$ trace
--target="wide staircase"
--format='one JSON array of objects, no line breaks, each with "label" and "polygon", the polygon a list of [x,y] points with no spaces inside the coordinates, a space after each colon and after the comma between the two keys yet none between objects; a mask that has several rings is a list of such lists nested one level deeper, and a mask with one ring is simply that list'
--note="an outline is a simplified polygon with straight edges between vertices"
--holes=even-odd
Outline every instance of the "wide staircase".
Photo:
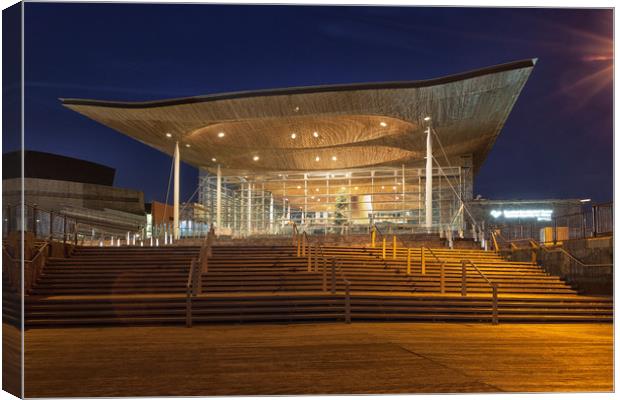
[{"label": "wide staircase", "polygon": [[[491,281],[499,286],[499,322],[612,322],[613,303],[611,298],[581,296],[557,277],[549,276],[537,265],[507,261],[492,251],[435,249],[425,251],[425,270],[423,274],[421,248],[410,250],[409,275],[407,269],[407,249],[398,249],[395,256],[389,248],[384,260],[381,249],[364,247],[322,246],[320,258],[299,255],[295,246],[215,246],[208,262],[208,272],[202,276],[202,293],[192,300],[193,323],[293,322],[343,321],[345,313],[345,279],[349,282],[351,321],[489,321],[491,317],[491,288],[483,277],[469,269],[467,276],[467,296],[461,296],[462,259],[470,260]],[[70,258],[51,258],[26,301],[26,327],[134,325],[147,324],[184,324],[186,320],[186,288],[191,260],[199,256],[198,246],[169,246],[165,247],[78,247]],[[440,273],[443,264],[445,293],[440,294]],[[331,282],[335,282],[335,293],[331,292]]]}]

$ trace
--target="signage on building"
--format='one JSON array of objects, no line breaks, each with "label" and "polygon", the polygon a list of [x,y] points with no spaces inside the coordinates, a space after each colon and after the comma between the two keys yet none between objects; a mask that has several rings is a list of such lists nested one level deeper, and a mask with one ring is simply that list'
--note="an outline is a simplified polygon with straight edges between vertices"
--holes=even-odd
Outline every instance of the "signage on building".
[{"label": "signage on building", "polygon": [[553,210],[545,209],[529,209],[521,210],[510,209],[506,210],[493,210],[489,213],[495,218],[503,217],[507,219],[530,219],[535,218],[539,221],[550,221],[552,216]]}]

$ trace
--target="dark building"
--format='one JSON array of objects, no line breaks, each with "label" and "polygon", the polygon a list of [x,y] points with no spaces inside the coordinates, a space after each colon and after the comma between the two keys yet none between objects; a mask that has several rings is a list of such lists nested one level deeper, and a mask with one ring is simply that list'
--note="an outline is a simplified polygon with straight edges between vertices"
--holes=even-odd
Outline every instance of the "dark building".
[{"label": "dark building", "polygon": [[[133,230],[145,224],[144,200],[142,191],[113,187],[115,169],[84,160],[48,153],[33,151],[24,151],[24,195],[25,203],[38,209],[63,214],[89,225],[98,226],[110,230]],[[3,200],[5,207],[21,204],[21,152],[17,151],[3,154]]]}]

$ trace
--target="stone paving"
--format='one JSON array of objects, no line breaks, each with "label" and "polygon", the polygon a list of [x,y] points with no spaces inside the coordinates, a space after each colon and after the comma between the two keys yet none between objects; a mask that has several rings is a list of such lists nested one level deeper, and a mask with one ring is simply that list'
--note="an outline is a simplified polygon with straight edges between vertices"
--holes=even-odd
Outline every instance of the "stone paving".
[{"label": "stone paving", "polygon": [[504,324],[414,323],[354,323],[350,325],[335,324],[197,326],[193,328],[173,327],[39,329],[26,331],[25,376],[27,397],[102,396],[229,395],[385,393],[461,393],[494,392],[613,391],[613,324]]}]

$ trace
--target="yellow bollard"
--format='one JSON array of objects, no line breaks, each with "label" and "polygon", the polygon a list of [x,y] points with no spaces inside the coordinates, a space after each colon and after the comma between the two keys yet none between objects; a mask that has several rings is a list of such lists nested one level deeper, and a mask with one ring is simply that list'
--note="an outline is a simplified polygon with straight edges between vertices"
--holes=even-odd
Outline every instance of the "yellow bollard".
[{"label": "yellow bollard", "polygon": [[386,257],[386,237],[383,237],[383,242],[382,253],[382,257],[385,261]]},{"label": "yellow bollard", "polygon": [[411,250],[409,247],[407,250],[407,275],[410,275],[411,273]]},{"label": "yellow bollard", "polygon": [[375,248],[376,240],[376,231],[375,227],[373,227],[371,233],[371,247],[374,248]]},{"label": "yellow bollard", "polygon": [[393,235],[393,242],[392,247],[393,259],[396,259],[397,248],[396,237],[397,236]]},{"label": "yellow bollard", "polygon": [[425,251],[423,246],[421,249],[421,273],[424,275],[426,272],[425,255]]}]

